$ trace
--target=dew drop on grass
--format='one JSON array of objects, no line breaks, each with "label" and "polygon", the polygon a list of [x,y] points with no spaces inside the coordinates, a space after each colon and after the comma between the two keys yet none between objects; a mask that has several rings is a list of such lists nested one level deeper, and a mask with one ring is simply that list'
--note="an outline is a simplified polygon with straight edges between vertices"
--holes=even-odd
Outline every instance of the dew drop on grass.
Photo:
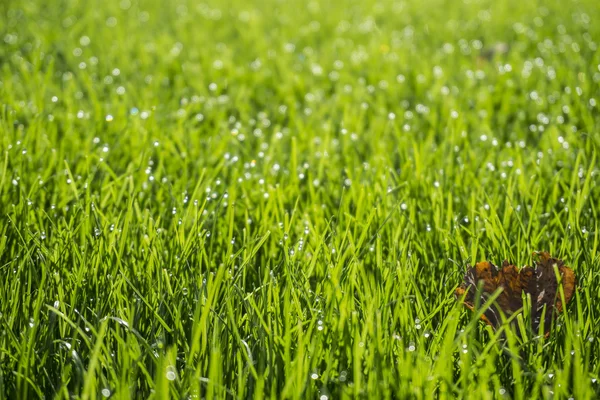
[{"label": "dew drop on grass", "polygon": [[409,344],[408,351],[410,352],[414,352],[416,349],[416,347],[414,343],[412,342],[410,343]]},{"label": "dew drop on grass", "polygon": [[312,373],[310,377],[311,377],[311,379],[315,380],[319,378],[319,375],[316,373]]},{"label": "dew drop on grass", "polygon": [[176,378],[176,374],[175,370],[172,366],[168,366],[170,367],[167,367],[166,378],[170,381],[174,381]]},{"label": "dew drop on grass", "polygon": [[101,392],[102,396],[106,398],[110,397],[111,393],[111,391],[107,388],[103,388]]}]

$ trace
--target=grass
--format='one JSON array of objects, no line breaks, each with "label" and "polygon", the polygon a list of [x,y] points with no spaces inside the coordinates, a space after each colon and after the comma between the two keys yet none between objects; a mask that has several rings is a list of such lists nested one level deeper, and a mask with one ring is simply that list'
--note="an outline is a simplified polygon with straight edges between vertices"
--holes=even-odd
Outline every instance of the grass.
[{"label": "grass", "polygon": [[[600,16],[595,1],[342,1],[170,2],[154,0],[25,2],[5,0],[0,5],[0,277],[0,397],[11,398],[330,398],[592,398],[600,396],[600,325],[599,186]],[[458,304],[452,295],[468,264],[482,259],[530,264],[533,250],[547,250],[575,269],[579,290],[547,340],[531,332],[521,339],[510,332],[493,332]],[[499,42],[508,44],[508,51],[490,52]]]}]

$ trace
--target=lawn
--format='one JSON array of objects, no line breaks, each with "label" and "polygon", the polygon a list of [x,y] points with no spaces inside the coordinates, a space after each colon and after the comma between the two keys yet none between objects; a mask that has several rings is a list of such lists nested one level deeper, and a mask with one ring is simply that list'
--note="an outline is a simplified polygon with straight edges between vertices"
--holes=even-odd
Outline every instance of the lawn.
[{"label": "lawn", "polygon": [[[306,399],[389,398],[529,398],[584,399],[600,397],[600,168],[600,11],[595,0],[505,1],[478,0],[364,1],[241,0],[194,2],[186,0],[52,1],[0,0],[0,377],[0,398]],[[535,250],[547,250],[573,268],[577,277],[577,292],[547,338],[532,331],[517,335],[507,325],[494,332],[453,297],[469,264],[482,260],[532,266]]]}]

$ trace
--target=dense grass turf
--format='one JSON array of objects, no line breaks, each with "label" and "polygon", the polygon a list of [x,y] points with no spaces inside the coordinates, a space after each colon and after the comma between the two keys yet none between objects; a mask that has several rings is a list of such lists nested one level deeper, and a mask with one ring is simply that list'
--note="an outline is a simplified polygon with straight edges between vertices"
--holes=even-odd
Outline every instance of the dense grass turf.
[{"label": "dense grass turf", "polygon": [[[157,1],[0,1],[0,213],[0,398],[200,397],[337,399],[354,397],[589,398],[600,395],[600,327],[599,186],[600,18],[596,1],[311,1]],[[484,259],[530,264],[533,250],[548,250],[575,268],[579,290],[547,340],[531,331],[523,338],[490,330],[455,302],[453,295],[468,262]]]}]

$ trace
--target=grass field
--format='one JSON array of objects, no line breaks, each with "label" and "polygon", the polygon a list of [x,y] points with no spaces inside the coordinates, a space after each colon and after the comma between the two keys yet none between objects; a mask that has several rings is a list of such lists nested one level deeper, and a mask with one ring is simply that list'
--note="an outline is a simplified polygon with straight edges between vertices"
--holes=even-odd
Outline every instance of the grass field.
[{"label": "grass field", "polygon": [[[596,1],[439,0],[409,1],[168,1],[148,0],[34,1],[0,0],[0,398],[191,398],[343,399],[348,398],[592,398],[600,396],[600,260],[599,252],[600,150],[600,13]],[[499,265],[505,257],[518,265],[531,264],[534,250],[545,250],[565,260],[577,273],[578,291],[547,339],[531,331],[524,337],[488,328],[456,301],[453,294],[469,263],[487,259]]]}]

